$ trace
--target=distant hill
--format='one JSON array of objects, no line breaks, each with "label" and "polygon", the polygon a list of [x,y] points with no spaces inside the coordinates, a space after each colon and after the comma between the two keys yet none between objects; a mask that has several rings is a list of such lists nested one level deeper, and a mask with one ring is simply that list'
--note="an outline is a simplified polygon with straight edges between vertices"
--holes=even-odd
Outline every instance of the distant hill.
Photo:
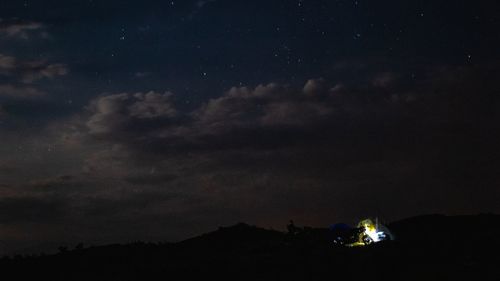
[{"label": "distant hill", "polygon": [[388,225],[398,240],[361,248],[335,247],[329,239],[329,230],[306,228],[302,233],[295,235],[260,228],[241,223],[230,227],[222,227],[215,231],[177,243],[154,244],[150,243],[136,243],[125,245],[115,245],[67,250],[63,249],[59,254],[46,256],[5,258],[0,260],[0,269],[4,276],[10,276],[9,280],[199,280],[407,280],[500,280],[497,254],[500,249],[500,215],[456,216],[431,215],[406,219]]},{"label": "distant hill", "polygon": [[470,243],[472,241],[492,241],[498,239],[500,232],[500,216],[491,214],[483,214],[472,216],[457,216],[429,215],[410,218],[395,222],[389,225],[390,229],[394,232],[398,240],[406,242],[414,242],[418,241],[427,242]]}]

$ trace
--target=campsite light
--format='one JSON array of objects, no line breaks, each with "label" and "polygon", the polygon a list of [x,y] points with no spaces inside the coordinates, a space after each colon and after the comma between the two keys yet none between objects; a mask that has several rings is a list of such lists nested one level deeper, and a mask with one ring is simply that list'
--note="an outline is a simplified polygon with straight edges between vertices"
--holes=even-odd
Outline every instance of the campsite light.
[{"label": "campsite light", "polygon": [[371,219],[366,219],[358,223],[357,228],[351,228],[344,224],[339,224],[335,225],[331,228],[336,236],[334,242],[338,244],[344,245],[350,247],[365,246],[373,243],[377,243],[386,240],[392,240],[392,236],[387,227],[383,225],[378,223],[377,219],[375,224]]},{"label": "campsite light", "polygon": [[373,227],[367,226],[369,227],[365,227],[365,234],[369,236],[372,240],[374,242],[378,242],[380,241],[380,237],[379,236],[380,232],[376,232],[378,231]]}]

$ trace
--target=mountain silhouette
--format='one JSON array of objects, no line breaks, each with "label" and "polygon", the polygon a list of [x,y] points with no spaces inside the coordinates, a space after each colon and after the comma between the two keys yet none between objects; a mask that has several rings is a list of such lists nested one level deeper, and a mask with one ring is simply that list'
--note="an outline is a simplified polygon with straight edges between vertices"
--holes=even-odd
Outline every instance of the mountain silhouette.
[{"label": "mountain silhouette", "polygon": [[397,240],[383,242],[365,247],[348,248],[334,245],[328,229],[302,227],[300,232],[293,234],[259,228],[242,223],[229,227],[221,227],[216,231],[176,243],[148,243],[138,242],[125,245],[113,245],[85,248],[81,243],[73,249],[61,248],[59,254],[47,255],[7,257],[0,260],[0,271],[11,280],[205,280],[417,280],[500,280],[498,269],[498,253],[500,249],[500,215],[454,216],[430,215],[405,219],[388,225]]}]

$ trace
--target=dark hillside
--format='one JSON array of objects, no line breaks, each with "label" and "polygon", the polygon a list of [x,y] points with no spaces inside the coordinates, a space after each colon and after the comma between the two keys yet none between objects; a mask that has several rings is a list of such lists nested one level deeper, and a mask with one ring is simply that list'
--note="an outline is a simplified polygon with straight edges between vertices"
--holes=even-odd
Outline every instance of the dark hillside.
[{"label": "dark hillside", "polygon": [[410,218],[389,225],[397,237],[396,241],[386,242],[363,248],[350,248],[336,247],[328,241],[328,230],[305,228],[303,233],[293,235],[242,224],[220,228],[216,231],[177,243],[155,244],[138,243],[76,249],[49,256],[5,258],[0,261],[0,270],[7,276],[20,280],[46,279],[51,280],[290,280],[491,280],[499,280],[497,270],[497,253],[500,249],[500,242],[494,237],[500,237],[500,216],[490,215],[451,217],[434,215]]}]

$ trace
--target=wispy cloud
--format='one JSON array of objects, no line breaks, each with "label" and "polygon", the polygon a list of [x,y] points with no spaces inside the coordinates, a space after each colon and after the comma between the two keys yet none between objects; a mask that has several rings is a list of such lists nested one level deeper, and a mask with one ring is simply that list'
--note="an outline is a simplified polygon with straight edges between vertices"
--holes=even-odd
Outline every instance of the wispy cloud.
[{"label": "wispy cloud", "polygon": [[[45,96],[45,93],[42,91],[32,87],[18,86],[13,85],[9,84],[4,84],[6,85],[0,85],[0,97],[5,97],[19,99],[36,99]],[[1,112],[1,107],[0,110],[0,116],[2,115]]]},{"label": "wispy cloud", "polygon": [[2,35],[14,38],[29,39],[32,34],[37,32],[43,37],[47,36],[47,33],[45,31],[45,25],[38,22],[21,20],[17,19],[5,20],[0,19],[0,35]]},{"label": "wispy cloud", "polygon": [[38,80],[45,78],[52,79],[58,76],[63,76],[67,74],[69,70],[65,64],[57,63],[51,64],[46,62],[42,60],[28,61],[21,61],[14,57],[6,55],[0,54],[0,75],[12,77],[17,78],[21,82],[27,84],[32,83]]}]

